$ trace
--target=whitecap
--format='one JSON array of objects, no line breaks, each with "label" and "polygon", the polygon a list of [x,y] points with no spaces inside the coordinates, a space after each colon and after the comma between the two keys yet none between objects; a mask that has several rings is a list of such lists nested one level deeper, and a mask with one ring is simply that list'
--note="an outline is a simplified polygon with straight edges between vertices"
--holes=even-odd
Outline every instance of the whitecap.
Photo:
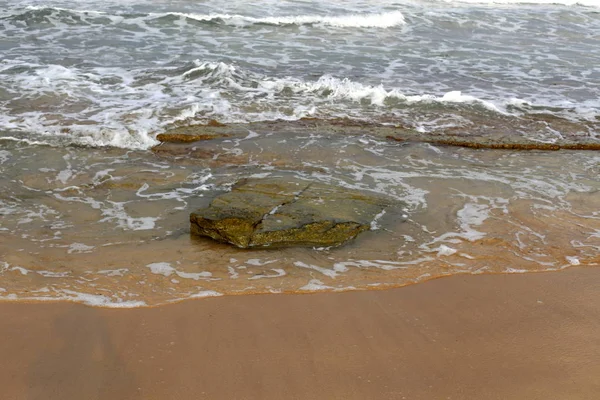
[{"label": "whitecap", "polygon": [[[225,14],[201,14],[179,13],[168,13],[200,21],[215,21],[220,20],[227,24],[242,26],[252,24],[287,25],[319,25],[336,27],[371,28],[389,28],[406,24],[403,14],[399,11],[391,11],[382,13],[370,14],[352,14],[336,16],[308,15],[283,16],[263,17],[258,18],[249,16]],[[157,14],[161,16],[165,14]]]}]

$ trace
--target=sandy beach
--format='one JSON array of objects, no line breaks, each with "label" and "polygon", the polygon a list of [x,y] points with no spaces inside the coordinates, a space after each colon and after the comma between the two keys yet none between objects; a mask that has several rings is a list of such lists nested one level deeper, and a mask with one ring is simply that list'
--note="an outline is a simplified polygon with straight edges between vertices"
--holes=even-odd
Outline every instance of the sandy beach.
[{"label": "sandy beach", "polygon": [[500,275],[456,276],[391,290],[297,295],[266,295],[232,296],[195,300],[155,308],[105,309],[66,303],[0,303],[0,385],[4,399],[330,399],[597,399],[600,388],[600,274],[599,268],[579,268],[556,273]]}]

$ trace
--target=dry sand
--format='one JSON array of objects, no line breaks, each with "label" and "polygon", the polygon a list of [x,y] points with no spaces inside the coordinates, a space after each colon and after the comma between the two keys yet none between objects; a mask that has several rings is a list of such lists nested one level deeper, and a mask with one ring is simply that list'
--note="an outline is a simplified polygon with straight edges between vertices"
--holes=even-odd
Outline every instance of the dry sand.
[{"label": "dry sand", "polygon": [[494,399],[511,400],[600,399],[600,268],[583,268],[554,273],[515,275],[456,276],[393,290],[302,295],[257,295],[203,299],[149,309],[103,309],[63,303],[32,304],[0,303],[0,388],[2,400],[181,399]]}]

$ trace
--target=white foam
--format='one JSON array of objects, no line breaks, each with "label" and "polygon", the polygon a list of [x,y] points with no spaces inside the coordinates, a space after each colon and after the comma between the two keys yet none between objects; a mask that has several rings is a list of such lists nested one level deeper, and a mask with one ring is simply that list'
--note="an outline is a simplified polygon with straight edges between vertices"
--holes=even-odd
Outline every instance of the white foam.
[{"label": "white foam", "polygon": [[162,275],[167,277],[171,275],[176,272],[175,268],[172,267],[170,263],[164,262],[160,262],[156,263],[152,263],[145,266],[150,269],[153,274],[157,274]]},{"label": "white foam", "polygon": [[79,243],[75,242],[77,243],[72,243],[69,247],[68,253],[70,254],[75,253],[88,253],[96,247],[94,246],[89,246],[82,243]]},{"label": "white foam", "polygon": [[268,172],[264,172],[266,173],[258,173],[250,175],[249,178],[253,178],[260,179],[268,177],[272,175],[272,173]]},{"label": "white foam", "polygon": [[[329,115],[352,116],[361,110],[334,100],[346,100],[362,104],[366,101],[387,111],[391,100],[408,104],[428,103],[476,105],[503,114],[508,114],[506,107],[520,103],[514,98],[485,98],[480,92],[469,93],[453,90],[440,94],[407,94],[404,88],[370,84],[326,74],[315,80],[265,75],[227,63],[196,60],[192,66],[179,75],[170,75],[159,69],[130,70],[123,68],[97,68],[89,69],[51,65],[27,65],[36,74],[33,78],[30,72],[11,76],[12,90],[34,99],[42,93],[51,93],[58,97],[56,105],[63,104],[59,94],[68,91],[74,102],[90,104],[84,115],[64,104],[62,114],[78,122],[63,126],[59,122],[49,123],[44,110],[34,110],[16,115],[6,115],[6,124],[11,123],[11,129],[39,135],[43,140],[7,136],[1,139],[50,144],[57,141],[93,146],[111,146],[136,149],[147,149],[157,144],[155,135],[175,123],[201,121],[209,117],[232,123],[266,120],[292,120],[315,115]],[[153,75],[163,80],[159,83],[141,85],[136,82]],[[69,170],[59,172],[58,179],[65,183],[71,178]],[[301,98],[303,105],[291,100],[289,91]],[[255,139],[254,132],[249,132],[248,138]],[[120,84],[104,83],[115,80]],[[68,129],[68,134],[63,133],[62,128]]]},{"label": "white foam", "polygon": [[249,131],[248,135],[244,138],[241,140],[246,140],[253,139],[261,136],[256,132],[249,130]]},{"label": "white foam", "polygon": [[438,257],[443,256],[449,256],[454,254],[458,251],[455,249],[442,244],[437,248],[433,250],[438,252],[437,255]]},{"label": "white foam", "polygon": [[[86,111],[87,117],[79,116],[79,118],[91,120],[97,123],[72,124],[68,126],[68,135],[61,131],[62,126],[49,124],[43,111],[33,110],[13,116],[9,119],[14,128],[40,134],[49,138],[53,137],[84,145],[99,146],[108,146],[143,149],[159,143],[147,134],[147,129],[157,125],[157,120],[149,109],[136,107],[135,105],[143,106],[143,100],[132,100],[131,95],[132,91],[147,97],[156,104],[156,98],[149,92],[141,88],[136,90],[127,84],[120,86],[101,84],[103,78],[118,76],[126,83],[129,72],[123,69],[113,68],[99,68],[92,71],[52,64],[48,65],[27,64],[27,68],[32,68],[35,74],[27,73],[19,74],[13,77],[11,87],[26,96],[36,97],[44,93],[56,98],[56,105],[62,104],[61,95],[67,94],[73,98],[73,103],[89,103]],[[78,118],[77,111],[70,109],[68,104],[63,104],[61,111],[65,116]],[[119,114],[128,114],[130,118],[136,116],[135,126],[118,118]],[[118,95],[119,90],[121,96],[129,98],[119,103],[111,96]],[[69,179],[65,172],[59,179]],[[39,143],[52,143],[51,139]],[[25,141],[30,139],[20,139]]]},{"label": "white foam", "polygon": [[[26,138],[21,138],[10,136],[1,136],[0,140],[4,140],[16,142],[21,143],[25,143],[29,145],[37,145],[46,146],[57,147],[60,146],[56,144],[51,141],[41,140],[33,140]],[[23,126],[15,126],[16,129],[23,128]]]},{"label": "white foam", "polygon": [[529,272],[529,271],[525,269],[521,269],[509,267],[507,268],[506,268],[504,272],[507,273],[525,273]]},{"label": "white foam", "polygon": [[19,266],[12,266],[14,267],[9,267],[8,270],[20,272],[19,273],[22,275],[28,275],[28,273],[32,271],[29,271],[29,270]]},{"label": "white foam", "polygon": [[381,212],[376,215],[375,216],[371,222],[370,227],[371,230],[376,230],[380,229],[380,227],[378,223],[379,219],[383,217],[387,211],[383,210]]},{"label": "white foam", "polygon": [[44,277],[51,278],[62,278],[67,277],[71,275],[71,272],[67,271],[60,272],[54,271],[34,271],[38,274]]},{"label": "white foam", "polygon": [[[151,13],[147,16],[153,19],[173,15],[200,21],[220,21],[230,25],[243,26],[253,24],[286,25],[311,25],[341,27],[370,28],[389,28],[406,24],[405,19],[400,10],[377,13],[357,13],[334,16],[328,15],[298,15],[255,17],[245,15],[220,13],[206,14],[176,12],[160,13]],[[112,15],[103,11],[84,9],[75,9],[59,7],[27,6],[27,10],[49,10],[64,11],[86,17],[90,15],[108,17],[116,23],[127,22],[127,17]],[[135,17],[130,20],[150,31],[151,28],[143,22],[143,18]]]},{"label": "white foam", "polygon": [[[107,296],[82,293],[70,290],[64,289],[62,290],[56,290],[53,297],[31,296],[17,296],[16,294],[12,294],[4,296],[0,296],[0,300],[11,301],[19,301],[23,300],[34,301],[55,302],[66,301],[80,303],[95,307],[116,308],[130,308],[145,307],[148,305],[143,301],[124,301],[118,298],[111,298]],[[45,292],[44,290],[39,290],[40,293]]]},{"label": "white foam", "polygon": [[159,217],[132,217],[127,214],[124,209],[125,203],[110,202],[113,208],[100,207],[102,210],[102,214],[107,216],[99,221],[101,222],[116,219],[121,228],[135,231],[146,230],[150,230],[155,228],[155,224]]},{"label": "white foam", "polygon": [[299,288],[299,290],[308,291],[309,291],[332,290],[336,288],[329,286],[325,285],[322,281],[315,279],[311,279],[308,284],[305,285]]},{"label": "white foam", "polygon": [[[376,268],[384,270],[388,270],[402,269],[406,268],[406,265],[410,265],[416,263],[413,261],[402,261],[380,260],[349,260],[351,261],[336,262],[333,267],[334,271],[339,272],[344,272],[348,271],[348,267],[369,268]],[[428,257],[427,260],[433,259]]]},{"label": "white foam", "polygon": [[0,200],[0,215],[6,215],[15,214],[17,211],[18,213],[18,208],[9,206],[9,205]]},{"label": "white foam", "polygon": [[212,273],[205,271],[197,273],[192,273],[180,271],[176,271],[176,274],[181,278],[185,279],[202,280],[206,280],[212,278]]},{"label": "white foam", "polygon": [[98,274],[105,275],[111,277],[117,276],[121,277],[125,276],[126,273],[130,270],[126,268],[120,268],[122,269],[103,270],[97,271]]},{"label": "white foam", "polygon": [[[429,252],[437,251],[439,255],[450,255],[445,253],[455,249],[442,245],[436,248],[430,248],[430,245],[442,242],[458,244],[462,240],[475,241],[484,238],[486,234],[473,228],[473,226],[477,226],[482,225],[489,216],[490,206],[482,204],[472,203],[467,202],[457,213],[457,218],[460,228],[460,232],[448,232],[436,237],[431,241],[418,246],[422,249]],[[493,199],[486,199],[491,201],[493,204]]]},{"label": "white foam", "polygon": [[8,151],[4,150],[0,150],[0,164],[4,164],[5,162],[9,160],[12,154]]},{"label": "white foam", "polygon": [[566,256],[566,260],[568,261],[570,265],[575,266],[577,266],[581,264],[581,263],[578,257],[572,256]]},{"label": "white foam", "polygon": [[[107,201],[107,204],[90,197],[66,197],[61,195],[60,192],[71,188],[63,188],[61,189],[55,189],[53,194],[55,198],[65,201],[72,201],[86,204],[93,208],[93,209],[100,210],[104,218],[100,219],[99,222],[111,222],[116,220],[117,223],[120,228],[128,230],[149,230],[154,228],[155,224],[159,217],[132,217],[127,214],[125,210],[125,206],[128,202],[119,202]],[[56,212],[48,211],[52,213]]]},{"label": "white foam", "polygon": [[93,183],[97,185],[105,181],[113,178],[111,174],[109,173],[115,171],[115,169],[111,168],[108,169],[103,170],[96,172],[96,173],[92,179]]},{"label": "white foam", "polygon": [[[221,14],[209,14],[169,13],[172,15],[177,15],[200,21],[213,21],[220,20],[228,24],[242,26],[252,24],[291,25],[317,25],[350,28],[391,28],[397,26],[405,25],[405,19],[403,15],[400,11],[391,11],[387,12],[374,14],[353,14],[338,16],[306,15],[267,17],[259,18],[241,15]],[[165,14],[153,14],[156,16],[161,16]]]},{"label": "white foam", "polygon": [[185,279],[200,280],[210,280],[212,277],[212,273],[206,271],[195,273],[191,273],[178,270],[171,266],[171,264],[167,262],[160,262],[156,263],[152,263],[145,266],[150,269],[153,274],[164,275],[162,276],[168,277],[175,274],[181,278]]},{"label": "white foam", "polygon": [[328,98],[348,99],[356,101],[369,100],[373,105],[384,106],[385,99],[394,98],[411,104],[420,102],[427,103],[458,103],[479,104],[489,109],[497,112],[501,112],[497,106],[490,102],[471,95],[464,94],[460,91],[450,91],[441,96],[429,95],[406,95],[399,89],[387,89],[382,85],[375,86],[362,84],[363,83],[353,81],[347,78],[340,79],[329,75],[325,75],[320,77],[317,81],[306,81],[289,78],[274,79],[270,80],[266,79],[259,83],[261,89],[274,92],[280,92],[286,89],[290,89],[296,93],[310,94],[311,93],[326,93]]},{"label": "white foam", "polygon": [[29,5],[25,8],[28,10],[51,10],[64,11],[76,13],[87,14],[100,15],[104,15],[107,13],[105,12],[89,9],[73,9],[61,7],[55,7],[39,6]]},{"label": "white foam", "polygon": [[40,300],[59,301],[66,300],[81,303],[92,306],[111,308],[134,308],[148,306],[144,301],[123,301],[119,299],[112,299],[103,295],[95,295],[76,292],[68,290],[62,290],[59,292],[65,293],[67,296],[56,298],[34,298],[34,300]]},{"label": "white foam", "polygon": [[[223,296],[223,294],[215,291],[209,290],[205,290],[194,294],[192,294],[186,297],[187,298],[197,298],[216,297]],[[179,300],[175,300],[173,301],[177,301]]]},{"label": "white foam", "polygon": [[471,227],[481,225],[489,216],[489,207],[485,205],[472,203],[466,203],[462,209],[457,212],[457,216],[463,231],[462,235],[471,241],[474,241],[485,237],[485,234],[474,229]]},{"label": "white foam", "polygon": [[297,261],[293,263],[295,266],[303,268],[310,269],[317,271],[331,278],[335,278],[338,275],[336,271],[334,270],[329,269],[310,264],[305,263],[301,261]]},{"label": "white foam", "polygon": [[237,279],[239,278],[239,274],[235,269],[234,267],[229,266],[228,269],[228,271],[230,279]]},{"label": "white foam", "polygon": [[255,266],[262,266],[270,264],[277,262],[277,260],[273,260],[263,261],[259,259],[249,259],[245,261],[245,264]]},{"label": "white foam", "polygon": [[285,276],[286,274],[285,270],[281,269],[272,269],[270,270],[275,272],[275,274],[261,274],[250,277],[248,280],[255,280],[265,278],[275,278]]}]

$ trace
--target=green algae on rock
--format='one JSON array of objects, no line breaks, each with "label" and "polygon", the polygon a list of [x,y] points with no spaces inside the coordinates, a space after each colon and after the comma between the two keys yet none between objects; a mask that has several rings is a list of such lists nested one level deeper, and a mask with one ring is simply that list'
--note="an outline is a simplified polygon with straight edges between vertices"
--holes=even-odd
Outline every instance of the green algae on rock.
[{"label": "green algae on rock", "polygon": [[231,191],[215,198],[207,208],[198,210],[190,215],[191,231],[193,235],[206,236],[218,241],[230,243],[240,248],[263,247],[311,246],[321,247],[338,246],[356,237],[359,233],[370,229],[372,224],[393,202],[380,195],[319,183],[290,178],[269,178],[265,179],[245,179],[237,183]]}]

